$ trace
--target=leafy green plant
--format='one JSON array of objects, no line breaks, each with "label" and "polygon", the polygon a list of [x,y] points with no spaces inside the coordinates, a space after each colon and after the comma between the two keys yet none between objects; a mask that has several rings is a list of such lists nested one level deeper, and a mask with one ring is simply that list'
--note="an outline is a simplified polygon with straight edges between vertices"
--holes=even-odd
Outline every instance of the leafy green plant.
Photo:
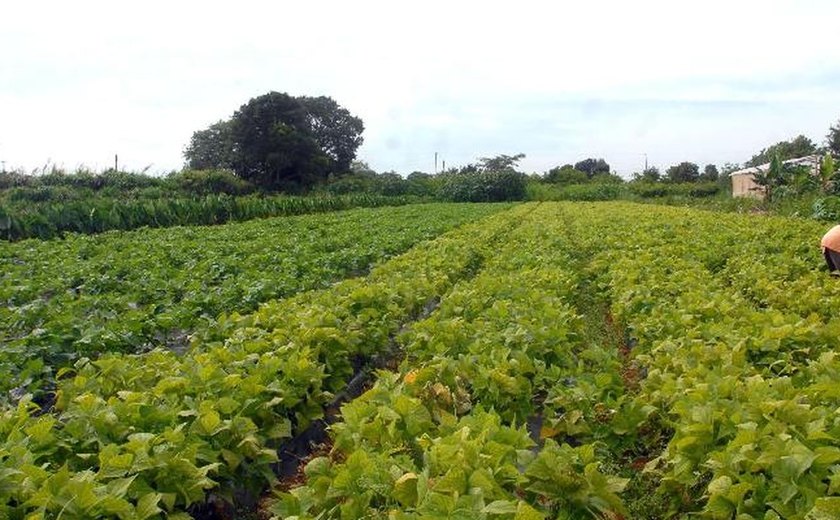
[{"label": "leafy green plant", "polygon": [[345,276],[362,273],[373,263],[467,221],[504,208],[499,206],[418,205],[378,210],[363,209],[339,213],[257,221],[216,228],[180,228],[80,236],[49,242],[28,241],[4,246],[0,262],[5,275],[0,283],[0,298],[5,304],[0,313],[0,366],[9,376],[0,383],[1,392],[50,390],[55,370],[85,356],[94,357],[106,352],[138,352],[161,346],[181,353],[189,348],[189,335],[197,333],[222,313],[251,312],[262,302],[323,286]]},{"label": "leafy green plant", "polygon": [[525,175],[511,170],[492,171],[474,171],[445,174],[440,188],[439,195],[444,200],[449,200],[457,202],[491,202],[521,200],[525,197]]},{"label": "leafy green plant", "polygon": [[[266,304],[250,315],[231,315],[201,337],[190,350],[182,354],[160,349],[136,355],[107,354],[95,360],[84,358],[59,373],[52,412],[36,416],[30,398],[24,395],[16,409],[7,409],[0,418],[0,479],[11,479],[11,485],[0,486],[0,503],[12,517],[61,515],[72,493],[84,493],[85,500],[74,513],[78,516],[109,517],[116,513],[92,507],[115,503],[126,518],[130,507],[173,517],[204,501],[208,492],[230,500],[237,491],[259,492],[275,480],[271,470],[280,442],[304,430],[313,420],[323,417],[325,407],[353,374],[353,360],[387,351],[392,337],[433,299],[438,298],[462,277],[470,276],[528,207],[452,232],[374,268],[365,279],[351,279]],[[22,466],[36,473],[37,480],[19,471]]]},{"label": "leafy green plant", "polygon": [[813,218],[826,221],[840,221],[840,197],[836,196],[828,196],[824,197],[818,198],[814,201],[812,208],[813,214]]},{"label": "leafy green plant", "polygon": [[578,518],[582,516],[600,516],[612,513],[626,514],[624,507],[618,495],[626,487],[627,479],[607,476],[599,472],[594,446],[586,445],[576,448],[565,445],[560,446],[549,439],[533,462],[529,465],[525,473],[527,490],[540,496],[543,503],[548,502],[551,509],[556,512],[556,518]]}]

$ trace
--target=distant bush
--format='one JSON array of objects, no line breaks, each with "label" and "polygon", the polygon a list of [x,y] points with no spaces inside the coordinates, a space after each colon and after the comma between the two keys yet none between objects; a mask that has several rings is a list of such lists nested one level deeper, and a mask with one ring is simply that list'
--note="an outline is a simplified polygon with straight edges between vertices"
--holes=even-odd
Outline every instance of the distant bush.
[{"label": "distant bush", "polygon": [[201,195],[219,194],[242,195],[253,193],[257,189],[253,184],[237,176],[233,172],[226,170],[186,170],[171,177],[180,190],[188,194]]},{"label": "distant bush", "polygon": [[528,200],[546,200],[597,201],[614,200],[627,197],[627,191],[625,185],[616,183],[591,183],[564,185],[566,186],[532,182],[528,186]]},{"label": "distant bush", "polygon": [[330,179],[326,185],[321,188],[323,192],[333,195],[341,195],[355,193],[370,192],[373,183],[372,176],[353,173],[351,173]]},{"label": "distant bush", "polygon": [[560,195],[560,200],[583,201],[596,201],[615,200],[621,198],[626,192],[624,185],[613,183],[596,183],[594,184],[579,184],[562,187],[559,191]]},{"label": "distant bush", "polygon": [[713,182],[709,182],[707,183],[696,183],[694,187],[689,188],[689,192],[690,196],[695,197],[709,197],[714,196],[721,192],[721,188],[720,184]]},{"label": "distant bush", "polygon": [[7,171],[5,172],[0,172],[0,190],[6,190],[11,188],[28,186],[31,185],[34,177],[17,171]]},{"label": "distant bush", "polygon": [[582,184],[588,182],[589,176],[584,172],[577,170],[571,165],[564,165],[566,166],[554,168],[548,171],[544,178],[545,182],[561,185]]},{"label": "distant bush", "polygon": [[386,196],[399,196],[407,194],[408,190],[408,181],[395,172],[386,172],[377,176],[376,182],[373,186],[373,193]]},{"label": "distant bush", "polygon": [[226,170],[187,170],[164,177],[157,177],[144,174],[111,170],[100,173],[94,173],[87,170],[79,170],[73,173],[68,173],[54,167],[51,171],[41,174],[26,174],[18,172],[9,172],[0,174],[0,200],[41,202],[77,200],[95,196],[119,199],[151,199],[165,197],[173,197],[219,195],[247,195],[258,191],[252,184]]},{"label": "distant bush", "polygon": [[526,194],[526,178],[523,174],[510,170],[501,171],[478,171],[446,174],[441,186],[439,196],[444,199],[459,202],[490,202],[520,200],[524,199]]},{"label": "distant bush", "polygon": [[720,185],[714,182],[698,183],[673,183],[638,181],[623,183],[617,181],[617,177],[610,175],[603,175],[600,182],[591,182],[577,184],[561,185],[544,182],[529,182],[528,189],[528,199],[533,200],[560,200],[583,201],[597,201],[623,199],[683,199],[705,198],[717,195],[722,191]]},{"label": "distant bush", "polygon": [[319,192],[327,193],[333,195],[340,195],[354,193],[364,193],[387,196],[402,196],[407,195],[428,198],[433,198],[437,196],[440,183],[438,177],[420,172],[414,172],[405,178],[394,172],[377,173],[371,171],[353,172],[332,178],[323,186],[318,189]]},{"label": "distant bush", "polygon": [[716,195],[720,192],[721,188],[719,184],[714,182],[710,182],[698,183],[694,182],[688,183],[676,183],[638,181],[629,183],[627,186],[631,194],[642,198],[679,197],[708,197]]},{"label": "distant bush", "polygon": [[431,198],[437,197],[440,191],[442,182],[440,177],[422,172],[416,171],[409,174],[406,179],[408,183],[408,194],[413,196]]},{"label": "distant bush", "polygon": [[10,202],[65,202],[82,198],[92,195],[91,190],[87,189],[82,191],[73,189],[66,186],[51,186],[43,185],[32,187],[16,187],[9,189],[5,192],[5,199]]},{"label": "distant bush", "polygon": [[45,186],[64,186],[74,188],[86,188],[97,191],[110,187],[120,191],[127,191],[154,186],[160,186],[166,184],[166,179],[159,177],[155,177],[139,173],[109,170],[102,173],[95,173],[88,170],[82,170],[69,174],[59,169],[54,169],[50,172],[34,176],[34,184]]},{"label": "distant bush", "polygon": [[95,195],[100,196],[122,197],[129,196],[140,190],[155,188],[165,191],[172,191],[176,188],[167,178],[150,176],[145,174],[110,170],[102,173],[96,173],[83,169],[68,173],[61,169],[55,167],[43,173],[26,174],[19,171],[0,173],[0,198],[39,201],[79,199]]}]

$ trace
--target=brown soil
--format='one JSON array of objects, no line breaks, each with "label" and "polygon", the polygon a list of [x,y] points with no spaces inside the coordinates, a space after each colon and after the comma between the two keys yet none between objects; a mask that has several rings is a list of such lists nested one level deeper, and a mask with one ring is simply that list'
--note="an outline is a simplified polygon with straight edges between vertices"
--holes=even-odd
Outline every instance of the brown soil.
[{"label": "brown soil", "polygon": [[636,392],[639,388],[640,382],[643,378],[642,372],[638,364],[635,360],[630,346],[624,332],[616,322],[611,312],[608,309],[605,313],[605,321],[609,329],[614,336],[619,339],[617,348],[621,362],[620,374],[625,387],[630,392]]}]

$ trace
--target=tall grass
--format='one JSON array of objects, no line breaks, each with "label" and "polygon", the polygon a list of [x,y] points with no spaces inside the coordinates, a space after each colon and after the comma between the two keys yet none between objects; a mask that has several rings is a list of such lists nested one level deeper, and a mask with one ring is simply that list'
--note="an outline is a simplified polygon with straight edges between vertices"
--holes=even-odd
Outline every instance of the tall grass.
[{"label": "tall grass", "polygon": [[210,225],[233,221],[243,221],[256,218],[324,212],[354,208],[403,205],[416,201],[414,197],[392,197],[364,194],[335,196],[252,196],[208,195],[202,197],[180,198],[165,197],[144,199],[122,199],[107,197],[92,197],[76,200],[60,201],[0,200],[0,239],[17,240],[28,238],[53,238],[69,232],[82,233],[95,233],[111,230],[127,230],[142,227],[164,227],[182,225]]}]

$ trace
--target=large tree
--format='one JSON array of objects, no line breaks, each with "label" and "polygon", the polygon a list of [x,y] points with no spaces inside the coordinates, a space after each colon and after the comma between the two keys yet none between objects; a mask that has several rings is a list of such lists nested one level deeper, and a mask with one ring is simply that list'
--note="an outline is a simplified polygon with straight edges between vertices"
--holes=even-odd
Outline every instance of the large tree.
[{"label": "large tree", "polygon": [[519,161],[525,158],[525,154],[520,153],[512,156],[502,154],[492,157],[483,157],[479,158],[477,168],[482,171],[516,171]]},{"label": "large tree", "polygon": [[689,162],[684,162],[670,167],[666,170],[666,179],[672,182],[696,182],[699,178],[699,168],[697,164]]},{"label": "large tree", "polygon": [[764,164],[770,163],[775,156],[781,161],[802,157],[816,153],[816,146],[812,140],[802,135],[800,135],[788,141],[781,141],[762,150],[745,163],[745,166],[758,166]]},{"label": "large tree", "polygon": [[302,104],[307,114],[309,126],[313,136],[322,150],[332,161],[332,169],[336,172],[344,172],[348,171],[358,148],[363,142],[361,135],[364,129],[362,120],[354,116],[330,97],[321,96],[319,97],[301,97],[297,98]]},{"label": "large tree", "polygon": [[713,164],[707,164],[704,168],[703,172],[700,176],[700,180],[714,182],[718,180],[720,176],[717,166]]},{"label": "large tree", "polygon": [[610,173],[610,166],[603,158],[596,159],[592,158],[588,158],[579,162],[574,165],[574,169],[585,172],[589,178],[590,178],[599,173]]},{"label": "large tree", "polygon": [[329,160],[316,141],[309,127],[308,116],[304,107],[297,99],[284,93],[273,92],[250,100],[232,116],[232,138],[235,146],[233,168],[236,173],[244,178],[264,187],[286,191],[298,191],[315,184],[320,180],[325,179],[329,169]]},{"label": "large tree", "polygon": [[231,122],[221,120],[211,125],[207,129],[194,132],[190,142],[185,150],[184,154],[188,161],[188,167],[197,170],[221,168],[226,169],[233,169],[233,145],[231,133]]},{"label": "large tree", "polygon": [[252,99],[238,109],[229,120],[216,123],[207,129],[195,132],[184,154],[191,168],[230,168],[239,176],[265,188],[286,191],[301,191],[326,180],[330,173],[342,173],[348,171],[362,140],[363,122],[328,97],[293,97],[284,93],[271,92]]}]

